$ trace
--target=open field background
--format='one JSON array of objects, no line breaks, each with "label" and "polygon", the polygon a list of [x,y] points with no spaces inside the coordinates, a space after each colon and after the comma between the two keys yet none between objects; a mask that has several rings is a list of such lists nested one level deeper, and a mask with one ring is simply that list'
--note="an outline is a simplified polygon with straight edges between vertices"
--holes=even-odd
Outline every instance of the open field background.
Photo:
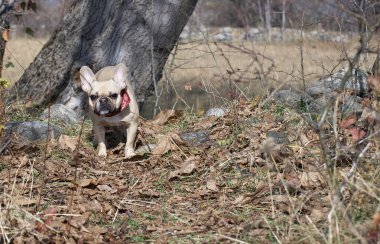
[{"label": "open field background", "polygon": [[[262,94],[269,89],[276,87],[280,84],[301,87],[303,79],[307,82],[313,81],[337,71],[346,65],[344,62],[346,53],[351,54],[357,45],[356,39],[345,42],[327,42],[308,40],[303,42],[295,40],[284,42],[274,42],[270,43],[246,41],[232,42],[215,42],[204,40],[180,43],[172,53],[165,69],[164,76],[159,85],[159,106],[161,110],[174,107],[181,110],[204,110],[214,106],[222,106],[225,102],[243,94],[248,98],[258,94]],[[33,60],[48,39],[44,38],[18,38],[14,37],[8,42],[5,57],[6,68],[3,73],[4,78],[14,82],[21,76],[23,72]],[[153,116],[153,109],[156,98],[150,96],[142,112],[143,116],[148,118]],[[366,69],[372,64],[374,57],[370,56],[362,60],[361,66]],[[303,51],[303,76],[301,68],[301,43]]]},{"label": "open field background", "polygon": [[[292,73],[299,75],[301,59],[300,56],[300,42],[298,41],[271,43],[258,43],[246,41],[229,43],[199,42],[194,42],[190,43],[182,43],[178,45],[173,64],[169,68],[175,81],[180,83],[187,82],[198,82],[202,80],[214,80],[216,76],[226,72],[227,69],[231,69],[227,61],[231,63],[233,68],[243,70],[250,66],[253,56],[258,53],[273,60],[277,73],[277,80],[282,80]],[[333,68],[341,68],[342,66],[337,66],[345,57],[342,51],[345,50],[350,54],[357,44],[355,39],[347,43],[336,43],[317,41],[304,41],[304,63],[306,79],[313,80],[329,73],[333,71]],[[8,42],[5,55],[5,64],[11,62],[13,65],[4,69],[4,77],[12,82],[17,80],[42,48],[47,39],[45,38],[18,38],[14,37]],[[252,52],[250,54],[245,54],[235,48],[243,48]],[[261,56],[266,67],[270,63],[265,60]],[[373,61],[368,59],[368,64]],[[173,62],[170,58],[169,63]]]}]

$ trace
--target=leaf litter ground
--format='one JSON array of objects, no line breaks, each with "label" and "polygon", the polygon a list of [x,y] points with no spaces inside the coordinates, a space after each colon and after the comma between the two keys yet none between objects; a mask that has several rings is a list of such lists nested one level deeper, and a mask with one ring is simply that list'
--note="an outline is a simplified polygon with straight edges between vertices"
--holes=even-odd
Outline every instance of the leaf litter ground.
[{"label": "leaf litter ground", "polygon": [[[130,160],[123,160],[123,143],[116,144],[109,150],[107,160],[98,159],[91,141],[91,123],[84,123],[80,145],[77,151],[79,128],[55,141],[36,147],[10,150],[9,154],[2,157],[0,168],[1,208],[0,229],[3,241],[18,243],[32,242],[105,243],[148,242],[169,243],[237,242],[241,243],[270,242],[326,242],[328,237],[329,215],[332,204],[332,187],[328,180],[326,166],[322,159],[319,135],[309,127],[302,117],[281,105],[273,103],[264,108],[259,108],[259,97],[251,101],[240,101],[230,106],[226,115],[222,117],[207,117],[170,110],[161,112],[153,121],[142,121],[137,142],[139,155]],[[336,183],[346,185],[342,191],[343,201],[356,229],[367,239],[371,235],[378,236],[376,229],[378,223],[373,220],[379,198],[378,135],[368,139],[371,144],[365,156],[360,159],[355,177],[347,178],[354,162],[357,158],[357,142],[361,134],[350,135],[354,128],[363,129],[354,125],[357,119],[351,117],[342,120],[337,135],[343,148],[339,159],[335,160]],[[341,228],[339,235],[340,241],[344,242],[355,239],[346,222],[334,223]],[[181,135],[185,132],[202,132],[206,139],[184,140]],[[327,148],[334,148],[335,140],[327,140]],[[334,130],[327,125],[326,132]]]}]

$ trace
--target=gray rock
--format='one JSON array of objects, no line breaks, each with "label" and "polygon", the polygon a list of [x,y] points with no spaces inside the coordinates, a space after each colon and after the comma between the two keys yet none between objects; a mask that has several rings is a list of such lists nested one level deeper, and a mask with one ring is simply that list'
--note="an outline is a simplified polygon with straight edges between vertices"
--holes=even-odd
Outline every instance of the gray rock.
[{"label": "gray rock", "polygon": [[232,29],[229,27],[225,27],[221,29],[220,33],[217,34],[213,36],[213,39],[216,41],[231,41],[232,39]]},{"label": "gray rock", "polygon": [[[337,95],[341,85],[342,79],[346,71],[343,69],[327,78],[314,82],[310,87],[306,89],[306,93],[304,97],[304,101],[308,112],[313,113],[320,113],[328,103],[330,99]],[[363,97],[369,94],[369,86],[367,80],[367,76],[365,72],[358,69],[354,69],[351,76],[346,83],[344,89],[352,91],[357,95],[355,96],[348,96],[342,101],[342,104],[339,108],[341,112],[346,113],[352,111],[362,111],[363,109],[360,103]],[[301,101],[301,94],[293,92],[292,90],[280,90],[273,95],[275,100],[286,104],[293,107],[299,105]]]},{"label": "gray rock", "polygon": [[346,96],[342,104],[342,108],[341,109],[343,113],[360,112],[361,112],[365,109],[364,108],[361,104],[362,98],[357,96]]},{"label": "gray rock", "polygon": [[[62,104],[55,104],[50,107],[50,117],[52,121],[58,121],[63,123],[67,125],[80,123],[81,119],[80,117],[75,111],[68,107]],[[48,119],[48,109],[47,109],[41,114],[40,118],[44,120]]]},{"label": "gray rock", "polygon": [[[343,69],[338,72],[325,79],[320,80],[316,82],[310,87],[306,90],[309,95],[314,97],[323,95],[327,96],[331,96],[332,93],[340,88],[342,79],[346,71],[347,70]],[[367,80],[367,75],[362,71],[358,69],[354,69],[351,76],[346,83],[344,88],[350,90],[355,91],[359,95],[369,94],[369,88]]]},{"label": "gray rock", "polygon": [[210,110],[209,108],[205,114],[206,117],[211,116],[221,117],[224,116],[227,111],[227,109],[221,108],[210,108]]},{"label": "gray rock", "polygon": [[293,90],[280,90],[275,93],[274,96],[273,96],[276,101],[281,101],[279,102],[285,103],[292,106],[297,104],[300,103],[301,99],[301,95],[292,91]]},{"label": "gray rock", "polygon": [[255,41],[262,40],[263,38],[264,31],[262,29],[256,28],[250,28],[248,31],[243,34],[242,39],[244,40],[248,40]]},{"label": "gray rock", "polygon": [[147,144],[149,145],[144,145],[140,147],[135,150],[136,155],[141,155],[142,157],[142,155],[151,153],[152,151],[156,146],[156,144]]},{"label": "gray rock", "polygon": [[276,144],[290,144],[290,142],[286,134],[280,132],[274,131],[268,131],[266,134],[267,138],[272,138],[273,140]]},{"label": "gray rock", "polygon": [[[48,123],[39,121],[30,121],[26,122],[12,122],[5,125],[4,132],[4,139],[11,134],[14,134],[24,140],[29,142],[36,143],[46,141],[48,135],[47,130],[48,132]],[[51,137],[57,138],[62,134],[62,130],[56,126],[50,124],[50,133],[49,133]]]},{"label": "gray rock", "polygon": [[190,144],[196,146],[198,146],[208,141],[209,140],[208,135],[209,137],[209,132],[207,131],[197,131],[195,132],[188,132],[180,134],[181,139]]}]

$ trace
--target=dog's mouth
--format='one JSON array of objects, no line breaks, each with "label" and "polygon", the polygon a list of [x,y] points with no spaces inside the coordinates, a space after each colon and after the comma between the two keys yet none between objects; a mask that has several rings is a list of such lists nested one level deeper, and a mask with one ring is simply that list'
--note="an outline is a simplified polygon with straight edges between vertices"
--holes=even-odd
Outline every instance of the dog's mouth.
[{"label": "dog's mouth", "polygon": [[109,114],[114,113],[117,109],[112,102],[108,99],[99,99],[99,100],[96,104],[94,111],[97,114],[103,116],[105,116]]},{"label": "dog's mouth", "polygon": [[98,111],[99,115],[106,115],[111,113],[115,111],[113,110],[111,111],[107,109],[102,109],[104,110],[100,110],[99,113]]},{"label": "dog's mouth", "polygon": [[113,113],[118,109],[114,108],[100,106],[96,106],[99,108],[95,108],[94,112],[99,115],[104,116],[106,116]]}]

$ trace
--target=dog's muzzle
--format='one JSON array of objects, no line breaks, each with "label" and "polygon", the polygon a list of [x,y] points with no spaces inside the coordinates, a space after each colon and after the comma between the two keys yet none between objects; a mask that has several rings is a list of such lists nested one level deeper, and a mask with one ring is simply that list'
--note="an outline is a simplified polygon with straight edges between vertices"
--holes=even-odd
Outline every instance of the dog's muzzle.
[{"label": "dog's muzzle", "polygon": [[95,110],[94,112],[99,115],[106,115],[110,113],[112,113],[116,110],[115,106],[111,100],[112,99],[110,99],[106,97],[100,97],[96,103]]}]

